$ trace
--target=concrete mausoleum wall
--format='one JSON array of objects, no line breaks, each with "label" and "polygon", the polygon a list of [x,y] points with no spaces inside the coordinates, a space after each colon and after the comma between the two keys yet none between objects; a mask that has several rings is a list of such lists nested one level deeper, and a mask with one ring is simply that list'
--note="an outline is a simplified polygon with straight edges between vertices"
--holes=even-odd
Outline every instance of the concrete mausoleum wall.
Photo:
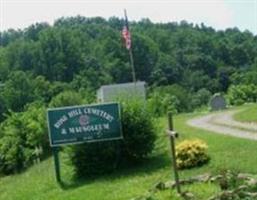
[{"label": "concrete mausoleum wall", "polygon": [[97,98],[98,102],[111,102],[117,100],[117,98],[133,98],[135,97],[144,100],[146,99],[146,91],[145,87],[146,83],[144,82],[138,82],[134,83],[125,83],[119,84],[107,85],[101,86],[101,87],[97,92]]}]

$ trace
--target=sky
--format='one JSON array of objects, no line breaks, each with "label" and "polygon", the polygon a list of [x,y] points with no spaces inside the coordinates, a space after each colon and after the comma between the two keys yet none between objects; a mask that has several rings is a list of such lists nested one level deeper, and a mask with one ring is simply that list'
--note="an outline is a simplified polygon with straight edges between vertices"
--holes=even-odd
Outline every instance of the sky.
[{"label": "sky", "polygon": [[0,0],[0,31],[6,30],[10,28],[18,29],[19,28],[23,29],[36,22],[47,22],[51,24],[57,19],[63,16],[73,16],[80,15],[88,17],[100,16],[107,18],[114,16],[121,18],[125,7],[127,10],[129,20],[138,21],[143,18],[148,18],[153,22],[169,22],[185,20],[191,23],[198,24],[203,23],[216,29],[217,30],[223,30],[227,28],[238,27],[241,31],[248,30],[257,35],[257,0]]}]

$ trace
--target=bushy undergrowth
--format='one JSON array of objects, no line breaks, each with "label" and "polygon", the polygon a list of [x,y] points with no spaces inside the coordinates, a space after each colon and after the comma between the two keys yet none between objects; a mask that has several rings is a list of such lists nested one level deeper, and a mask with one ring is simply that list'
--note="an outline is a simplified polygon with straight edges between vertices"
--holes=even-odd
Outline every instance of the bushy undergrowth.
[{"label": "bushy undergrowth", "polygon": [[253,84],[248,84],[250,85],[232,85],[229,87],[227,96],[230,103],[230,104],[235,105],[240,105],[244,103],[251,102],[256,102],[257,100],[257,86]]},{"label": "bushy undergrowth", "polygon": [[207,149],[208,147],[206,143],[201,140],[197,139],[193,139],[195,140],[186,140],[182,142],[176,146],[176,157],[178,168],[182,169],[186,168],[190,168],[200,166],[208,162],[210,158],[209,157],[207,154]]},{"label": "bushy undergrowth", "polygon": [[183,87],[179,85],[173,84],[175,85],[165,86],[161,86],[153,89],[150,93],[148,100],[148,105],[149,109],[154,116],[162,116],[167,114],[167,112],[171,112],[174,114],[182,112],[189,112],[201,107],[207,105],[211,96],[212,95],[210,91],[204,88],[198,90],[198,91],[194,92],[190,91]]},{"label": "bushy undergrowth", "polygon": [[20,171],[32,164],[36,160],[42,158],[43,154],[49,150],[48,139],[46,124],[45,114],[45,110],[44,106],[39,103],[34,103],[28,106],[26,112],[16,113],[11,113],[7,119],[1,124],[0,129],[0,173],[8,174]]},{"label": "bushy undergrowth", "polygon": [[117,141],[104,142],[96,143],[87,143],[80,145],[74,146],[70,146],[67,150],[67,152],[71,162],[74,166],[77,177],[86,176],[106,173],[112,171],[123,164],[130,164],[133,162],[140,160],[150,154],[153,149],[156,136],[152,117],[148,113],[145,106],[140,103],[134,102],[128,102],[126,103],[122,103],[121,118],[122,122],[123,134],[124,139]]},{"label": "bushy undergrowth", "polygon": [[[45,105],[41,102],[35,102],[26,106],[24,112],[10,112],[6,120],[1,123],[0,128],[0,173],[5,174],[9,174],[22,171],[32,164],[33,162],[38,161],[48,155],[50,151],[49,141],[47,131],[46,114],[46,110]],[[70,91],[66,91],[61,93],[52,99],[50,103],[50,107],[55,107],[78,104],[82,103],[82,99],[78,93]]]}]

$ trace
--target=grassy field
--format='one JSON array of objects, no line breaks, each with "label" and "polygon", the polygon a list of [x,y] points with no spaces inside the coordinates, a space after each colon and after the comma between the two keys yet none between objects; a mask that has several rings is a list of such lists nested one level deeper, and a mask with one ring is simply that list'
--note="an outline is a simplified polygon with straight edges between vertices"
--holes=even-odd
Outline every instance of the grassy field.
[{"label": "grassy field", "polygon": [[[63,162],[61,167],[64,184],[60,186],[55,182],[54,167],[52,158],[47,159],[40,164],[34,166],[22,174],[0,178],[0,200],[43,200],[47,199],[56,200],[80,200],[84,199],[91,200],[126,200],[146,194],[157,182],[170,180],[173,176],[171,169],[168,138],[163,134],[167,123],[166,118],[162,118],[157,122],[160,126],[159,136],[152,157],[141,165],[126,170],[118,171],[108,175],[99,178],[84,180],[74,180],[72,177],[72,169]],[[201,114],[185,114],[176,116],[174,122],[175,129],[180,133],[180,137],[177,142],[181,141],[188,138],[199,138],[207,142],[209,146],[209,153],[211,157],[211,161],[206,165],[202,167],[189,170],[181,170],[179,175],[183,178],[208,172],[215,173],[225,169],[234,169],[240,171],[252,173],[257,173],[256,162],[257,164],[257,157],[253,156],[253,152],[257,152],[257,142],[223,135],[217,135],[213,133],[189,127],[185,123],[188,119]],[[182,187],[182,190],[188,190],[194,193],[198,200],[205,200],[209,196],[219,191],[218,186],[207,184],[196,184],[191,186]],[[163,192],[157,192],[154,197],[160,200],[171,198],[175,200],[180,200],[174,191],[167,190]]]},{"label": "grassy field", "polygon": [[246,107],[246,109],[241,112],[236,114],[234,117],[236,120],[244,122],[253,122],[257,123],[257,104],[251,104]]}]

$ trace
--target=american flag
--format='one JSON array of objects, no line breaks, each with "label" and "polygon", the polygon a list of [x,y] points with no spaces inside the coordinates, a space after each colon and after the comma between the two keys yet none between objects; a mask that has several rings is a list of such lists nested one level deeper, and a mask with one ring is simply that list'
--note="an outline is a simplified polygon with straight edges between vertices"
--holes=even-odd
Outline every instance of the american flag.
[{"label": "american flag", "polygon": [[126,47],[128,50],[131,48],[131,36],[128,28],[126,24],[123,28],[122,33],[122,35],[124,39]]},{"label": "american flag", "polygon": [[131,49],[131,33],[130,35],[128,20],[126,10],[124,10],[125,18],[125,23],[122,31],[122,35],[124,39],[126,48],[129,50]]}]

